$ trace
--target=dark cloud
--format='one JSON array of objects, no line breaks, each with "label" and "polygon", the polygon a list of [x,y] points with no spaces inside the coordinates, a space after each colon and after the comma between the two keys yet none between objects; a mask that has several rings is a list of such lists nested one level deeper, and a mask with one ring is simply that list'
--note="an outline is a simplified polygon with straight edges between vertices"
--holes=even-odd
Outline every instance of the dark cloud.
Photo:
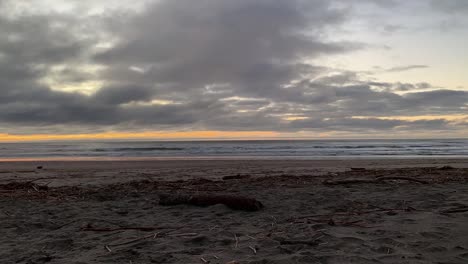
[{"label": "dark cloud", "polygon": [[395,119],[360,118],[333,118],[331,119],[309,119],[293,121],[291,125],[302,129],[307,128],[314,130],[323,130],[321,129],[344,131],[366,131],[367,133],[372,131],[397,130],[402,130],[427,129],[431,130],[438,129],[445,129],[449,126],[448,122],[442,119],[430,120],[407,121],[403,120]]},{"label": "dark cloud", "polygon": [[465,0],[450,0],[444,1],[436,0],[432,0],[431,2],[433,7],[437,9],[442,11],[454,13],[463,12],[468,12],[468,2]]},{"label": "dark cloud", "polygon": [[398,1],[396,0],[363,0],[364,2],[368,1],[367,2],[375,4],[382,7],[394,7],[398,5]]},{"label": "dark cloud", "polygon": [[144,87],[128,85],[121,85],[119,86],[108,86],[100,89],[93,97],[99,102],[104,104],[117,105],[133,102],[145,102],[150,101],[153,96],[154,91],[149,87]]},{"label": "dark cloud", "polygon": [[383,29],[384,33],[388,34],[390,33],[394,33],[405,29],[405,27],[401,25],[389,24],[387,24],[383,26]]},{"label": "dark cloud", "polygon": [[[349,9],[341,9],[325,0],[261,0],[257,1],[205,0],[165,0],[149,3],[142,12],[111,13],[96,17],[73,17],[56,14],[27,14],[12,16],[0,15],[0,132],[21,130],[68,133],[111,130],[181,129],[256,130],[295,131],[305,130],[322,131],[334,130],[356,132],[363,131],[452,129],[458,126],[445,120],[430,120],[410,121],[378,118],[384,116],[413,116],[429,114],[443,115],[464,113],[468,99],[467,91],[437,89],[426,83],[391,83],[365,80],[358,72],[333,69],[310,63],[322,57],[345,53],[364,48],[364,44],[330,38],[327,34],[329,29],[338,29],[349,17]],[[67,92],[47,85],[50,78],[60,83],[85,83],[98,80],[104,86],[91,93]],[[395,72],[428,67],[424,65],[408,65],[387,70]],[[387,1],[370,1],[381,6],[394,5]],[[97,71],[85,70],[96,65]]]},{"label": "dark cloud", "polygon": [[385,82],[363,82],[366,84],[370,85],[371,87],[375,87],[381,90],[381,91],[392,92],[399,92],[414,91],[421,90],[436,89],[440,89],[440,87],[435,87],[430,84],[426,82],[416,83],[407,83],[397,82],[393,83]]},{"label": "dark cloud", "polygon": [[201,0],[194,6],[192,1],[186,0],[162,1],[149,6],[143,14],[130,19],[130,22],[115,29],[120,41],[114,48],[96,55],[96,61],[111,66],[106,74],[111,78],[117,78],[131,66],[141,66],[149,69],[142,75],[133,77],[150,82],[171,82],[184,83],[183,89],[195,88],[212,83],[249,83],[254,79],[264,83],[268,81],[276,83],[288,81],[298,73],[297,62],[308,57],[345,52],[357,48],[358,44],[354,43],[325,41],[318,37],[325,27],[341,23],[346,17],[345,11],[331,8],[327,1],[320,0],[308,1],[289,1],[267,0],[255,1]]}]

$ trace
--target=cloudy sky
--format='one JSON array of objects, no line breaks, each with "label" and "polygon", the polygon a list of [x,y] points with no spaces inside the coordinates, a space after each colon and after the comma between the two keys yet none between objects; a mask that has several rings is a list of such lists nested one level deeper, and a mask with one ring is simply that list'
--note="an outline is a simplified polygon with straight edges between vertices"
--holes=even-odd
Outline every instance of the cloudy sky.
[{"label": "cloudy sky", "polygon": [[266,138],[467,137],[468,131],[468,1],[464,0],[287,0],[67,0],[48,0],[34,1],[0,0],[0,140],[104,138]]}]

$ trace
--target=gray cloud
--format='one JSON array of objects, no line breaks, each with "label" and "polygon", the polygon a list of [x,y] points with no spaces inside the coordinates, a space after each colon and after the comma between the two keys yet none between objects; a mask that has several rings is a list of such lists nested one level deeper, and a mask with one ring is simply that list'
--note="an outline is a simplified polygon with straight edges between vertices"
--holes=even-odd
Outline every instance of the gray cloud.
[{"label": "gray cloud", "polygon": [[389,34],[393,33],[406,29],[404,26],[400,25],[391,24],[387,24],[383,26],[383,30],[385,34]]},{"label": "gray cloud", "polygon": [[315,130],[327,129],[327,130],[350,131],[366,131],[367,133],[373,131],[394,130],[401,131],[419,129],[427,129],[431,130],[438,129],[446,129],[449,127],[449,123],[445,120],[441,119],[431,120],[427,120],[409,121],[394,119],[359,118],[335,118],[333,119],[309,119],[293,121],[291,125],[302,129],[306,127]]},{"label": "gray cloud", "polygon": [[468,2],[464,0],[452,0],[444,1],[436,0],[432,0],[431,2],[433,7],[439,10],[447,12],[455,13],[460,12],[464,12],[468,11]]},{"label": "gray cloud", "polygon": [[118,105],[133,102],[141,102],[150,101],[153,96],[154,91],[149,87],[143,87],[127,85],[121,85],[119,86],[108,86],[100,89],[94,96],[97,101],[104,104]]},{"label": "gray cloud", "polygon": [[314,57],[321,55],[339,53],[357,48],[359,44],[342,42],[326,42],[318,37],[325,27],[341,23],[345,18],[344,11],[330,8],[326,1],[319,0],[309,1],[284,1],[268,0],[254,1],[242,0],[233,2],[229,1],[201,0],[194,9],[192,1],[184,0],[158,2],[148,7],[146,12],[132,19],[122,27],[114,29],[120,40],[116,47],[96,55],[97,61],[112,66],[106,74],[112,78],[119,76],[131,66],[141,66],[149,68],[145,75],[135,77],[147,77],[146,81],[186,83],[183,89],[219,82],[248,82],[253,78],[266,82],[264,77],[289,80],[296,71],[292,66],[306,57]]},{"label": "gray cloud", "polygon": [[[446,120],[431,120],[411,121],[377,118],[383,116],[465,113],[468,100],[468,91],[442,90],[426,91],[435,88],[426,83],[389,83],[364,80],[358,72],[333,69],[310,63],[322,57],[345,53],[365,48],[364,44],[329,38],[326,30],[339,28],[349,17],[349,9],[338,9],[325,0],[302,1],[262,0],[258,1],[202,0],[196,2],[185,0],[168,0],[151,3],[143,10],[122,14],[112,12],[98,17],[75,18],[58,14],[13,16],[0,16],[0,132],[11,132],[23,128],[32,132],[43,131],[61,133],[115,130],[180,129],[257,130],[293,131],[307,130],[320,131],[334,130],[355,132],[362,131],[452,129],[458,127]],[[53,78],[62,82],[77,83],[100,80],[105,86],[90,94],[54,90],[45,84],[44,79]],[[395,72],[428,67],[424,65],[408,65],[387,70]],[[78,69],[80,64],[97,65],[102,69],[92,73]],[[387,5],[382,1],[372,1],[380,5]]]}]

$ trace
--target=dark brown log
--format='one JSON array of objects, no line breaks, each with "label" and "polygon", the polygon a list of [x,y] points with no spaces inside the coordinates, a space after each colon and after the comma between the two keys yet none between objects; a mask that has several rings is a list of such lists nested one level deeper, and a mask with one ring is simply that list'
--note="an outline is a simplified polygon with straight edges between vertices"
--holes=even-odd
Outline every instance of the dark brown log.
[{"label": "dark brown log", "polygon": [[223,204],[232,209],[238,210],[251,211],[257,211],[263,208],[263,204],[255,199],[241,196],[221,195],[194,195],[180,194],[176,195],[168,194],[160,194],[159,196],[160,200],[158,204],[167,206],[172,205],[186,204],[204,207],[219,204]]},{"label": "dark brown log", "polygon": [[446,165],[446,166],[439,167],[438,169],[441,170],[451,170],[456,169],[454,167]]}]

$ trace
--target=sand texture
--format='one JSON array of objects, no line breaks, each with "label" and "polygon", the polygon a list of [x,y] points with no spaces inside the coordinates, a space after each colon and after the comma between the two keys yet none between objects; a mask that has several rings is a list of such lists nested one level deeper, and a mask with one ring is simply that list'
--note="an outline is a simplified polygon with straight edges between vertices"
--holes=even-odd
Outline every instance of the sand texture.
[{"label": "sand texture", "polygon": [[[420,160],[360,161],[195,161],[97,162],[55,162],[40,163],[43,169],[36,169],[38,162],[0,163],[0,263],[260,263],[468,263],[468,160]],[[174,194],[186,196],[207,195],[223,195],[255,198],[264,205],[259,211],[234,210],[222,204],[202,207],[191,205],[159,205],[159,194]]]}]

